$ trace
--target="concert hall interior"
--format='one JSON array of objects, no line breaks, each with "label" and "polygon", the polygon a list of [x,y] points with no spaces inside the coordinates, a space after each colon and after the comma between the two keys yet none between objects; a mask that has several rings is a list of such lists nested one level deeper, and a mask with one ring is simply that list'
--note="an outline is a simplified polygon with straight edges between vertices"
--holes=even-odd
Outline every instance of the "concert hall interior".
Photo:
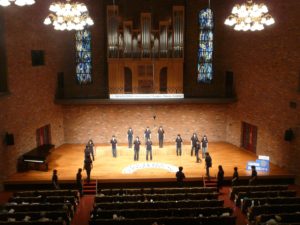
[{"label": "concert hall interior", "polygon": [[[201,181],[205,175],[204,162],[197,164],[195,157],[190,156],[192,134],[196,132],[199,138],[206,134],[213,163],[211,173],[215,177],[219,165],[224,165],[225,180],[231,180],[234,166],[238,166],[240,175],[247,180],[251,172],[246,170],[247,162],[254,161],[260,156],[270,156],[270,172],[257,172],[260,177],[288,177],[300,184],[300,78],[300,25],[300,0],[261,0],[267,5],[275,23],[260,31],[237,31],[224,23],[235,4],[248,2],[244,0],[77,0],[86,4],[94,24],[83,31],[56,30],[42,23],[49,13],[49,7],[53,0],[35,0],[35,4],[21,7],[13,4],[7,7],[0,7],[0,190],[5,190],[5,184],[42,182],[51,183],[52,170],[57,168],[61,182],[73,182],[78,168],[83,166],[85,145],[92,138],[97,154],[91,175],[92,179],[121,183],[128,178],[131,182],[158,181],[176,182],[175,173],[162,168],[147,168],[136,170],[131,176],[120,173],[124,168],[135,164],[133,149],[127,149],[127,129],[133,127],[134,137],[139,136],[141,140],[141,153],[139,163],[146,163],[144,131],[148,126],[152,132],[153,150],[153,163],[165,163],[176,167],[183,166],[187,181]],[[49,148],[41,160],[49,166],[25,165],[23,159],[30,152],[46,144]],[[178,133],[183,138],[183,156],[176,156],[175,140]],[[113,159],[110,142],[113,135],[117,137],[119,154]],[[161,125],[165,131],[164,148],[158,148],[158,129]],[[202,11],[210,7],[211,11]]]}]

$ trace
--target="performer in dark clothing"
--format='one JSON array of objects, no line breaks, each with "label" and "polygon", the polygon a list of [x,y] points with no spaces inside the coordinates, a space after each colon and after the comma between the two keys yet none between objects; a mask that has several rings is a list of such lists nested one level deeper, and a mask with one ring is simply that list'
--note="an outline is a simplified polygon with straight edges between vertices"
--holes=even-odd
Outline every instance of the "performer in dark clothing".
[{"label": "performer in dark clothing", "polygon": [[111,141],[110,142],[112,146],[112,154],[115,159],[117,156],[117,141],[114,135],[113,134]]},{"label": "performer in dark clothing", "polygon": [[234,167],[234,171],[232,181],[232,186],[238,185],[237,184],[239,179],[238,168],[236,167]]},{"label": "performer in dark clothing", "polygon": [[83,169],[79,168],[77,173],[76,176],[76,184],[81,197],[83,196],[83,190],[82,177],[82,173],[81,175],[82,170]]},{"label": "performer in dark clothing", "polygon": [[134,161],[138,161],[139,159],[139,155],[140,147],[141,143],[138,136],[137,136],[135,141],[134,142]]},{"label": "performer in dark clothing", "polygon": [[217,185],[218,191],[222,188],[224,179],[224,171],[221,165],[219,165],[218,168],[217,181]]},{"label": "performer in dark clothing", "polygon": [[177,182],[179,185],[179,186],[183,186],[183,182],[185,178],[185,174],[183,172],[183,167],[180,166],[179,169],[180,170],[176,172],[176,176]]},{"label": "performer in dark clothing", "polygon": [[164,133],[165,133],[163,128],[162,127],[161,125],[158,130],[158,136],[159,144],[159,148],[163,148]]},{"label": "performer in dark clothing", "polygon": [[152,141],[149,139],[151,138],[149,138],[146,143],[146,159],[148,162],[148,156],[150,153],[150,160],[152,160]]},{"label": "performer in dark clothing", "polygon": [[251,176],[251,178],[249,180],[249,185],[253,185],[256,184],[257,178],[257,174],[256,167],[255,166],[251,166],[252,171]]},{"label": "performer in dark clothing", "polygon": [[205,153],[207,152],[208,144],[208,140],[206,135],[204,135],[201,141],[202,149],[202,158],[205,158]]},{"label": "performer in dark clothing", "polygon": [[93,160],[95,159],[94,156],[93,150],[89,144],[89,143],[85,146],[84,153],[84,158],[90,157],[91,156]]},{"label": "performer in dark clothing", "polygon": [[208,178],[209,179],[210,179],[209,168],[212,167],[212,159],[208,152],[206,152],[205,154],[205,158],[206,166],[205,164],[206,168],[206,175]]},{"label": "performer in dark clothing", "polygon": [[130,126],[127,132],[128,144],[128,148],[132,148],[133,138],[133,131],[131,127]]},{"label": "performer in dark clothing", "polygon": [[58,179],[57,170],[55,169],[54,168],[52,178],[52,182],[54,189],[59,189]]},{"label": "performer in dark clothing", "polygon": [[90,180],[90,174],[93,167],[92,161],[90,157],[87,157],[84,161],[84,168],[86,171],[87,177],[87,181],[89,184]]},{"label": "performer in dark clothing", "polygon": [[145,142],[149,139],[151,139],[151,132],[149,128],[150,127],[147,127],[144,133]]},{"label": "performer in dark clothing", "polygon": [[183,141],[180,135],[181,134],[178,134],[175,140],[176,144],[176,152],[177,156],[182,155],[182,145]]},{"label": "performer in dark clothing", "polygon": [[196,161],[197,163],[201,162],[201,160],[199,156],[199,152],[201,147],[199,140],[198,142],[197,140],[195,148]]},{"label": "performer in dark clothing", "polygon": [[95,160],[95,156],[94,158],[95,153],[94,144],[92,140],[93,139],[90,139],[87,146],[88,146],[90,154],[91,154],[93,161]]},{"label": "performer in dark clothing", "polygon": [[191,156],[193,156],[193,151],[195,151],[197,141],[199,141],[196,133],[193,133],[192,137],[191,138]]}]

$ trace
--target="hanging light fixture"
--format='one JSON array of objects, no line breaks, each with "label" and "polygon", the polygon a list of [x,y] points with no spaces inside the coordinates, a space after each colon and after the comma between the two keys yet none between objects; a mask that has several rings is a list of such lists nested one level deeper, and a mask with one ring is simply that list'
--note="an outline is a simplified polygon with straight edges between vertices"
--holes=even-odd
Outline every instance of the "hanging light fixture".
[{"label": "hanging light fixture", "polygon": [[247,3],[241,4],[243,5],[236,4],[233,8],[230,16],[226,19],[224,23],[229,26],[234,26],[234,30],[239,31],[247,31],[249,30],[254,31],[258,31],[263,30],[265,26],[268,26],[275,23],[275,21],[272,16],[268,13],[268,9],[266,5],[262,3],[260,4],[255,4],[252,0],[248,0]]},{"label": "hanging light fixture", "polygon": [[20,6],[31,5],[35,3],[35,0],[0,0],[0,6],[6,7],[7,6],[11,5],[12,1],[15,5]]},{"label": "hanging light fixture", "polygon": [[59,2],[55,2],[50,5],[49,9],[52,13],[49,14],[44,21],[44,25],[48,25],[52,24],[56,30],[83,30],[86,26],[90,26],[94,24],[94,23],[90,16],[89,15],[88,10],[85,4],[76,2],[71,4],[70,0],[66,0],[66,3]]}]

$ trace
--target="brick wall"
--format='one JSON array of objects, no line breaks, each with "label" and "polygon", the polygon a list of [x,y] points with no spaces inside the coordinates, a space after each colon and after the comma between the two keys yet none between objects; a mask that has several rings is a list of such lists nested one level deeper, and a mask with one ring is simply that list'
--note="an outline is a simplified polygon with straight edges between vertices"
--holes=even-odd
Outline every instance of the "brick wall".
[{"label": "brick wall", "polygon": [[[223,46],[221,53],[224,59],[219,65],[219,69],[230,70],[234,73],[238,102],[230,107],[228,113],[228,122],[226,132],[227,136],[226,140],[240,147],[241,127],[242,121],[258,126],[257,154],[268,155],[271,157],[271,161],[280,166],[287,168],[294,173],[299,174],[300,168],[299,159],[300,161],[300,142],[299,138],[300,130],[300,94],[297,90],[298,86],[300,58],[299,56],[300,48],[299,36],[300,36],[300,19],[299,15],[300,1],[287,0],[287,1],[274,0],[265,2],[269,8],[270,13],[275,19],[276,23],[260,32],[236,32],[227,27],[222,26],[222,39],[221,34],[216,37],[219,44]],[[227,0],[218,5],[217,11],[223,21],[230,11],[232,7],[231,1]],[[287,142],[283,140],[285,129],[291,128],[294,130],[296,138],[291,142]],[[294,101],[297,105],[296,109],[290,108],[289,105],[290,101]]]},{"label": "brick wall", "polygon": [[[173,143],[179,132],[186,143],[189,143],[193,132],[197,132],[199,137],[206,133],[210,141],[221,141],[225,139],[226,117],[226,110],[224,105],[216,105],[200,104],[198,105],[112,105],[90,106],[64,106],[63,112],[64,116],[64,125],[65,139],[66,143],[86,143],[89,138],[93,138],[94,142],[99,143],[109,143],[112,135],[116,135],[119,143],[127,143],[127,130],[130,125],[133,129],[135,135],[142,137],[145,129],[148,125],[152,131],[153,142],[157,142],[157,130],[160,125],[164,126],[166,141]],[[157,117],[154,120],[153,116]]]},{"label": "brick wall", "polygon": [[[0,116],[0,158],[0,184],[6,176],[16,171],[17,158],[25,152],[30,150],[36,146],[36,129],[47,124],[51,124],[52,138],[52,143],[58,146],[62,144],[64,140],[63,129],[63,119],[61,106],[53,104],[54,100],[56,84],[56,74],[65,70],[64,66],[66,62],[63,49],[67,47],[68,33],[54,32],[52,28],[44,26],[42,22],[48,11],[48,1],[38,1],[35,5],[28,7],[19,7],[13,6],[3,9],[1,12],[4,19],[4,36],[6,47],[9,95],[0,97],[0,107],[1,111]],[[45,50],[45,66],[32,67],[31,62],[31,50]],[[6,132],[14,134],[15,145],[11,146],[6,146],[2,141]]]}]

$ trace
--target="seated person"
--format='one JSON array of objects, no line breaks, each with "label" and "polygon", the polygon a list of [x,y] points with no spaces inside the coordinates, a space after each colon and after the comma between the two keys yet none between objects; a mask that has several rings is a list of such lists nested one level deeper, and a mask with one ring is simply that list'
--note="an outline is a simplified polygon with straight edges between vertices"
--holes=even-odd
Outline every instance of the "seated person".
[{"label": "seated person", "polygon": [[180,170],[176,172],[177,183],[181,186],[183,186],[183,182],[185,178],[185,174],[183,172],[183,167],[180,166],[179,169]]}]

